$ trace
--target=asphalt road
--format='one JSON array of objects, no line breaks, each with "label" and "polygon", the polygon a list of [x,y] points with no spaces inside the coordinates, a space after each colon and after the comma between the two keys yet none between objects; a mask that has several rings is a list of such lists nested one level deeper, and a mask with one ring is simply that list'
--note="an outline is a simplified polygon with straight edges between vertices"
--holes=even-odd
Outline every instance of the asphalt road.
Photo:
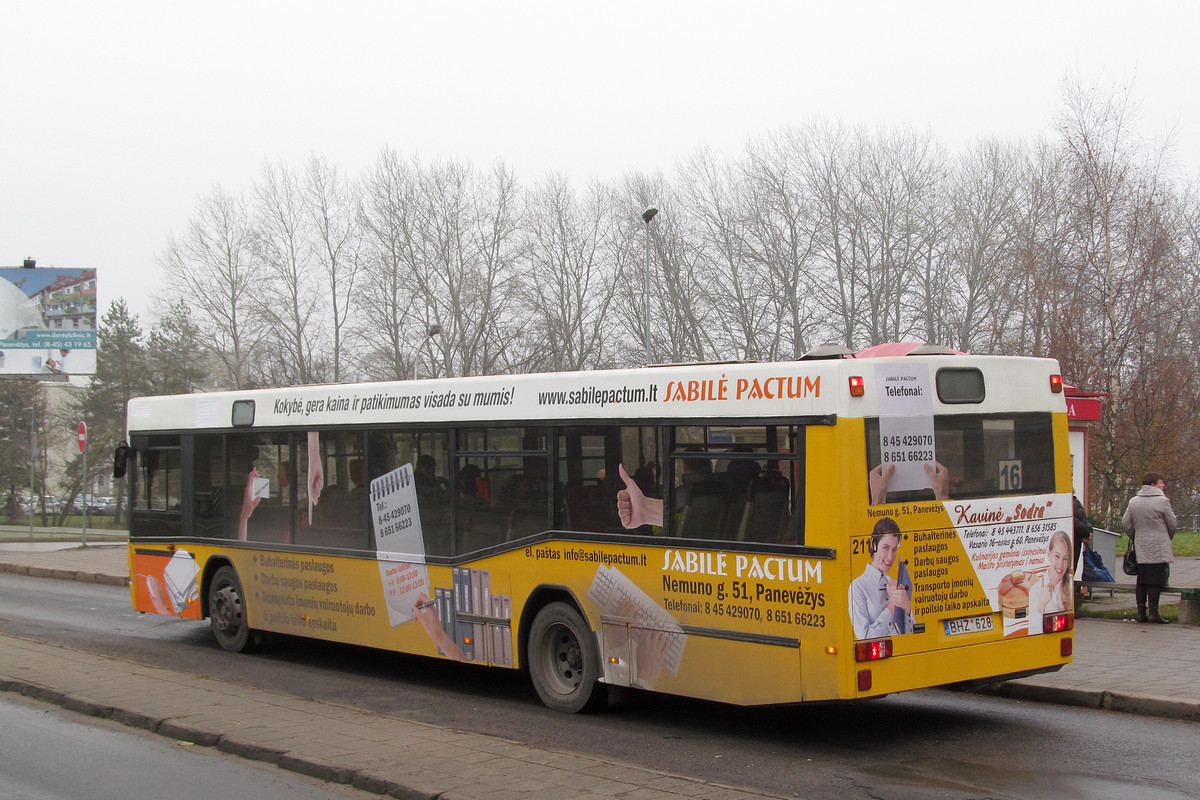
[{"label": "asphalt road", "polygon": [[749,709],[633,692],[607,714],[569,716],[546,711],[521,674],[292,638],[279,639],[256,655],[232,655],[220,650],[203,624],[132,612],[122,588],[0,574],[0,630],[181,671],[405,717],[437,725],[506,737],[534,746],[593,754],[665,771],[795,797],[978,798],[1189,798],[1200,796],[1200,775],[1192,767],[1200,742],[1200,727],[1193,723],[934,690],[915,692],[860,704]]},{"label": "asphalt road", "polygon": [[80,716],[16,696],[0,696],[0,797],[4,800],[160,800],[211,800],[215,798],[253,798],[257,800],[366,800],[375,796],[345,786],[320,782],[298,774],[106,722]]}]

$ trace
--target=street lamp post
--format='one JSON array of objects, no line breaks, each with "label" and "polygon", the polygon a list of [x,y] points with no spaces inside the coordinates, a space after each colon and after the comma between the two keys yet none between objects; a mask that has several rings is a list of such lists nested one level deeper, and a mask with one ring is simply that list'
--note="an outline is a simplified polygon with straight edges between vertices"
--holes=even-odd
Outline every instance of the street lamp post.
[{"label": "street lamp post", "polygon": [[87,461],[87,427],[85,422],[81,421],[77,429],[82,462],[81,466],[82,478],[81,484],[82,488],[82,546],[87,547],[87,532],[90,498],[90,485]]},{"label": "street lamp post", "polygon": [[36,486],[35,481],[35,473],[37,458],[37,449],[36,405],[31,410],[30,445],[31,446],[30,457],[30,501],[29,534],[31,541],[33,537],[33,515],[35,506],[33,498]]},{"label": "street lamp post", "polygon": [[650,365],[650,281],[651,245],[650,224],[659,211],[657,207],[650,205],[642,212],[641,216],[646,225],[644,283],[644,330],[645,364]]},{"label": "street lamp post", "polygon": [[427,331],[426,343],[429,348],[430,377],[436,377],[433,368],[433,361],[432,342],[433,338],[441,334],[442,330],[441,325],[430,325]]},{"label": "street lamp post", "polygon": [[[442,329],[440,325],[434,324],[427,327],[427,334],[423,344],[428,345],[434,337],[442,333]],[[420,346],[418,346],[414,355],[413,376],[413,380],[418,379],[418,368],[420,357]],[[430,370],[432,374],[432,365],[433,360],[431,346],[429,355],[430,361]],[[434,377],[431,373],[428,377]]]}]

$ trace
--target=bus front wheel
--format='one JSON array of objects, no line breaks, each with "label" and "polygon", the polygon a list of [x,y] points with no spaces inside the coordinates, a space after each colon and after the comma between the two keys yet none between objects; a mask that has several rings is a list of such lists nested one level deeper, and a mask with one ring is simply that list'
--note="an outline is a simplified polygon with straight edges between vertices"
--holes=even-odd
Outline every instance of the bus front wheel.
[{"label": "bus front wheel", "polygon": [[572,606],[562,602],[552,602],[539,611],[532,624],[528,638],[527,661],[533,684],[542,702],[552,710],[573,713],[601,706],[605,698],[604,686],[598,683],[600,675],[599,649],[595,637],[581,614]]},{"label": "bus front wheel", "polygon": [[247,621],[245,601],[242,586],[235,570],[229,566],[222,566],[215,573],[211,585],[209,605],[210,625],[215,637],[222,648],[232,652],[241,652],[247,650],[251,643],[251,630]]}]

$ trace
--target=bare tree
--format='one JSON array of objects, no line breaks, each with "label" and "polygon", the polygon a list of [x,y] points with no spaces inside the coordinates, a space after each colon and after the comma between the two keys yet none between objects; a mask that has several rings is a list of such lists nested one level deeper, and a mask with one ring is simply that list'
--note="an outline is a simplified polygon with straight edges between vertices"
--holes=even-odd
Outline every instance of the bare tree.
[{"label": "bare tree", "polygon": [[1015,279],[1015,244],[1017,236],[1017,201],[1024,154],[1017,148],[992,139],[975,143],[958,159],[950,182],[948,240],[948,251],[944,260],[945,269],[926,270],[920,275],[922,305],[924,309],[926,341],[947,343],[967,352],[994,352],[995,340],[993,333],[1009,319],[1018,300],[1006,289]]},{"label": "bare tree", "polygon": [[191,305],[200,333],[200,342],[222,367],[222,375],[216,376],[218,384],[236,388],[245,388],[253,384],[254,361],[262,355],[260,346],[268,332],[253,308],[262,283],[254,269],[253,250],[254,234],[244,200],[217,187],[201,201],[183,236],[171,235],[159,260],[167,276],[169,298],[180,298]]},{"label": "bare tree", "polygon": [[[374,322],[371,334],[398,375],[400,365],[415,368],[420,359],[430,373],[443,376],[485,374],[505,371],[507,347],[519,337],[520,325],[512,311],[518,286],[516,278],[520,252],[518,186],[503,164],[482,176],[463,163],[442,162],[426,167],[418,161],[402,162],[394,152],[384,151],[369,178],[363,203],[363,221],[371,243],[364,290],[365,318]],[[420,347],[428,347],[426,359],[421,359]],[[440,334],[430,337],[427,332],[436,329]]]},{"label": "bare tree", "polygon": [[1074,180],[1071,213],[1077,306],[1081,310],[1056,354],[1077,375],[1109,396],[1092,463],[1100,478],[1103,506],[1111,512],[1118,506],[1132,480],[1149,466],[1147,458],[1163,449],[1137,420],[1153,410],[1144,387],[1157,385],[1157,379],[1148,373],[1171,361],[1181,332],[1179,319],[1185,310],[1171,277],[1176,256],[1166,209],[1169,195],[1161,152],[1148,147],[1134,130],[1135,112],[1128,87],[1084,88],[1076,78],[1067,79],[1059,128]]},{"label": "bare tree", "polygon": [[303,190],[304,206],[310,220],[314,261],[319,265],[325,297],[325,318],[331,351],[328,359],[330,366],[329,380],[340,382],[344,379],[346,370],[343,364],[354,308],[355,292],[362,266],[362,235],[352,187],[325,158],[313,155],[307,163]]},{"label": "bare tree", "polygon": [[1019,177],[1014,212],[1013,270],[1006,286],[1009,314],[993,320],[991,352],[1007,352],[1046,357],[1054,348],[1065,320],[1070,320],[1065,292],[1073,285],[1069,276],[1070,227],[1066,210],[1070,188],[1069,172],[1062,149],[1040,140],[1032,147],[1025,160]]},{"label": "bare tree", "polygon": [[[694,220],[686,214],[686,204],[678,199],[662,175],[651,177],[635,174],[626,178],[625,192],[632,200],[626,208],[627,236],[630,242],[644,241],[643,237],[649,235],[652,254],[649,265],[629,263],[630,274],[623,278],[631,310],[643,308],[642,269],[649,269],[650,299],[650,357],[652,362],[667,363],[708,360],[715,351],[711,341],[706,310],[712,299],[706,294],[700,262]],[[648,226],[639,216],[650,204],[660,208],[660,212]],[[644,320],[638,318],[633,326],[638,332],[638,341],[644,343],[647,337]],[[630,358],[633,363],[641,363],[644,353]]]},{"label": "bare tree", "polygon": [[759,267],[770,306],[769,319],[771,327],[760,344],[763,359],[798,358],[812,347],[814,337],[830,337],[832,328],[822,316],[815,300],[820,273],[818,237],[832,228],[822,223],[822,206],[817,196],[819,190],[813,183],[815,162],[819,157],[813,140],[815,127],[784,130],[779,134],[749,145],[747,159],[743,167],[747,182],[750,219],[746,226],[746,250],[748,258]]},{"label": "bare tree", "polygon": [[326,379],[323,355],[329,348],[324,335],[323,292],[319,283],[320,272],[316,265],[315,239],[303,189],[297,175],[285,166],[264,165],[259,183],[255,188],[255,253],[261,268],[260,290],[256,296],[258,313],[264,321],[269,345],[256,362],[265,382],[275,385],[314,383]]},{"label": "bare tree", "polygon": [[861,277],[866,293],[864,331],[869,344],[903,340],[918,333],[913,313],[912,293],[920,265],[930,258],[936,243],[928,222],[942,176],[940,169],[946,158],[930,135],[897,128],[893,131],[882,131],[871,138],[861,131],[852,176],[862,189],[856,193],[852,212],[857,218],[855,231],[862,269]]},{"label": "bare tree", "polygon": [[[299,179],[283,166],[264,168],[251,221],[243,199],[217,189],[201,201],[185,235],[171,238],[162,259],[172,283],[170,298],[188,302],[204,348],[220,361],[220,385],[343,379],[349,374],[385,379],[611,366],[651,361],[796,358],[822,339],[856,347],[913,337],[974,351],[1058,357],[1067,379],[1108,396],[1093,455],[1104,508],[1117,508],[1139,468],[1166,465],[1197,493],[1198,457],[1189,458],[1200,412],[1200,330],[1192,307],[1200,286],[1200,189],[1176,187],[1164,153],[1138,136],[1129,90],[1085,87],[1075,78],[1065,85],[1057,139],[1024,145],[981,140],[952,160],[930,134],[900,128],[871,131],[819,120],[748,143],[745,155],[728,161],[702,148],[672,176],[631,174],[619,183],[576,191],[563,176],[550,175],[525,192],[502,163],[483,171],[455,161],[425,163],[385,150],[356,185],[314,155]],[[649,226],[640,215],[651,203],[663,210]]]},{"label": "bare tree", "polygon": [[617,206],[612,191],[594,183],[583,198],[579,198],[562,175],[552,175],[537,183],[527,194],[524,255],[528,266],[522,271],[520,301],[523,317],[529,320],[525,348],[527,359],[524,370],[577,370],[612,366],[611,343],[618,325],[614,318],[619,276],[613,259],[615,227],[612,211]]},{"label": "bare tree", "polygon": [[521,326],[512,313],[518,287],[516,278],[520,254],[518,188],[512,174],[500,163],[485,175],[478,174],[465,164],[438,163],[420,172],[421,201],[417,207],[422,216],[416,235],[409,242],[409,259],[414,268],[415,286],[427,326],[439,326],[442,334],[431,339],[431,349],[438,375],[479,375],[505,371],[507,346],[517,339]]},{"label": "bare tree", "polygon": [[863,141],[844,126],[816,123],[806,131],[804,141],[806,156],[801,163],[806,172],[805,183],[810,188],[816,220],[814,243],[820,271],[810,283],[821,314],[827,317],[831,340],[852,348],[866,337],[860,335],[860,322],[867,314],[868,293],[865,278],[869,264],[868,253],[862,248],[867,239],[864,220],[855,212],[864,188],[856,176],[854,167]]},{"label": "bare tree", "polygon": [[418,182],[415,168],[401,160],[393,150],[383,150],[363,184],[359,214],[364,236],[361,290],[359,294],[357,327],[364,354],[361,372],[369,378],[394,380],[414,376],[419,349],[425,338],[424,320],[417,318],[412,266],[408,259],[411,251],[410,240],[417,235]]},{"label": "bare tree", "polygon": [[753,249],[770,235],[755,223],[756,182],[737,165],[722,165],[711,151],[701,149],[679,172],[681,207],[686,209],[693,221],[698,276],[707,291],[704,296],[705,329],[711,344],[712,356],[759,360],[778,350],[780,340],[788,334],[780,325],[779,304],[790,295],[789,288],[772,280],[772,254]]}]

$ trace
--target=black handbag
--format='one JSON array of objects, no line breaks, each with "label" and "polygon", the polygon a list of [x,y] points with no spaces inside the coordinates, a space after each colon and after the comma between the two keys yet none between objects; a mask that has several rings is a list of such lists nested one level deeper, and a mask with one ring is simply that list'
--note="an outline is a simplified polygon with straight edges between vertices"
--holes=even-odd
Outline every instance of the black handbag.
[{"label": "black handbag", "polygon": [[1122,570],[1126,575],[1135,576],[1138,574],[1138,564],[1133,540],[1131,536],[1129,544],[1125,552],[1122,564]]}]

